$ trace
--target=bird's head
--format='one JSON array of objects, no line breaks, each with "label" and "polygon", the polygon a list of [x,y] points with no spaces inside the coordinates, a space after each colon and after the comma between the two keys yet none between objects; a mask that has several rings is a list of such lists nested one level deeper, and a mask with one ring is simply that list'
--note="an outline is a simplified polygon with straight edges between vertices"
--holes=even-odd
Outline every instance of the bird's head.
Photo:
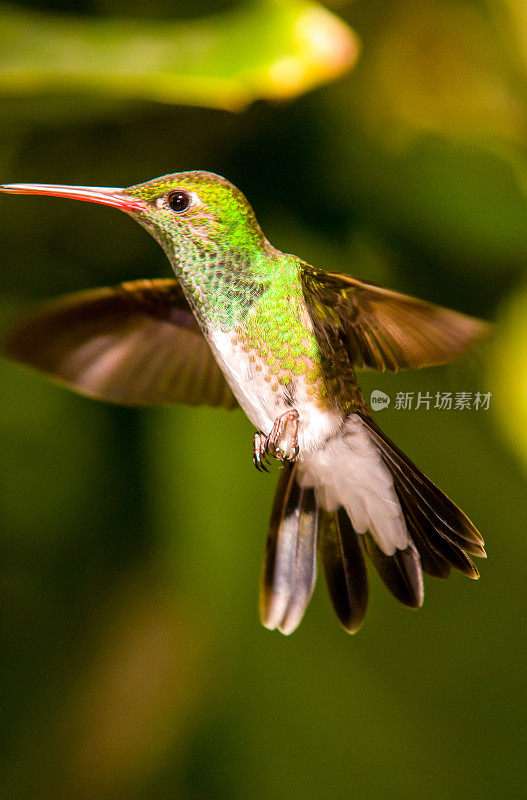
[{"label": "bird's head", "polygon": [[0,186],[0,191],[24,194],[50,195],[99,203],[121,209],[134,218],[158,240],[172,260],[177,262],[197,254],[206,254],[210,251],[256,250],[267,244],[250,205],[242,193],[232,184],[222,177],[208,172],[194,171],[170,174],[126,188],[89,187],[39,184],[9,184]]}]

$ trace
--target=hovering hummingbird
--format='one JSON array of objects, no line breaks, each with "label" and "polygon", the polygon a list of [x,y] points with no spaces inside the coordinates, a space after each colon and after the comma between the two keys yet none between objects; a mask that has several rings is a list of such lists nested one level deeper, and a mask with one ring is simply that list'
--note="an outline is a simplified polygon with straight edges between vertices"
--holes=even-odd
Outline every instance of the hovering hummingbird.
[{"label": "hovering hummingbird", "polygon": [[125,211],[153,235],[169,258],[177,279],[140,280],[68,296],[43,307],[12,331],[3,350],[9,357],[43,371],[68,387],[95,398],[128,405],[149,406],[179,403],[242,408],[255,427],[253,461],[257,469],[266,469],[270,456],[283,463],[270,520],[261,591],[260,609],[263,625],[289,635],[298,625],[314,589],[318,548],[333,606],[343,627],[352,634],[362,625],[368,598],[366,554],[393,595],[407,606],[418,607],[423,603],[423,572],[446,579],[452,566],[474,579],[479,573],[467,554],[484,557],[483,540],[469,519],[385,436],[371,417],[354,374],[357,367],[393,371],[447,363],[485,335],[488,327],[481,321],[345,275],[325,272],[273,247],[264,235],[245,196],[224,178],[207,172],[195,171],[167,175],[125,189],[35,184],[0,185],[2,192],[59,196],[105,204]]}]

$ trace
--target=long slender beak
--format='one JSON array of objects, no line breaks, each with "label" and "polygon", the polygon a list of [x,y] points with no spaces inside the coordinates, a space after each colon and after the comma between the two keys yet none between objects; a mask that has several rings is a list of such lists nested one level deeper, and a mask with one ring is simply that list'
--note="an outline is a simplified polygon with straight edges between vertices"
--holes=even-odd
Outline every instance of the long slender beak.
[{"label": "long slender beak", "polygon": [[39,195],[44,195],[62,197],[98,203],[118,208],[124,211],[144,209],[146,204],[139,199],[127,194],[125,190],[120,188],[72,186],[62,185],[32,184],[15,184],[0,185],[0,192],[6,192],[18,194]]}]

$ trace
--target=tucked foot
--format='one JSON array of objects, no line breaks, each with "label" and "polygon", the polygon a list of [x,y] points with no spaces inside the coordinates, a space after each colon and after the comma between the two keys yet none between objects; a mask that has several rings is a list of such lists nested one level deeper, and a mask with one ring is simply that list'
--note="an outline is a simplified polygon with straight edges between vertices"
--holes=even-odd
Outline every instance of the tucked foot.
[{"label": "tucked foot", "polygon": [[299,450],[298,441],[298,424],[299,414],[294,408],[285,412],[275,419],[273,426],[267,440],[267,451],[273,456],[279,460],[294,460],[298,454]]},{"label": "tucked foot", "polygon": [[253,441],[253,463],[258,470],[268,471],[265,462],[269,463],[267,458],[268,454],[281,461],[294,461],[299,452],[298,439],[298,424],[299,414],[294,408],[277,417],[268,436],[260,432],[255,433]]}]

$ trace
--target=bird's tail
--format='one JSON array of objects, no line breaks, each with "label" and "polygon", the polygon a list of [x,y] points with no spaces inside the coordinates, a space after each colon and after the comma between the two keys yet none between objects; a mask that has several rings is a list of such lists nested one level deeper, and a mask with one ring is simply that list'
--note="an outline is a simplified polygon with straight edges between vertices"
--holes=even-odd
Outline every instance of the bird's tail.
[{"label": "bird's tail", "polygon": [[[356,435],[352,444],[344,437],[337,442],[326,461],[322,455],[317,462],[319,475],[316,482],[303,462],[285,464],[280,476],[272,512],[263,572],[260,608],[263,624],[270,629],[278,628],[284,634],[292,633],[301,620],[314,588],[316,577],[317,548],[324,571],[332,603],[342,625],[351,633],[357,632],[363,622],[368,599],[368,580],[365,562],[366,555],[392,594],[405,605],[416,608],[423,603],[423,572],[446,579],[452,567],[472,578],[478,578],[478,571],[467,554],[485,557],[482,538],[465,514],[420,471],[382,432],[368,416],[354,418],[373,446],[378,463],[367,481],[357,471]],[[352,466],[348,483],[342,477],[345,467],[344,459]],[[391,484],[388,491],[386,485],[377,488],[386,476]],[[405,530],[405,540],[401,541],[400,524]]]}]

